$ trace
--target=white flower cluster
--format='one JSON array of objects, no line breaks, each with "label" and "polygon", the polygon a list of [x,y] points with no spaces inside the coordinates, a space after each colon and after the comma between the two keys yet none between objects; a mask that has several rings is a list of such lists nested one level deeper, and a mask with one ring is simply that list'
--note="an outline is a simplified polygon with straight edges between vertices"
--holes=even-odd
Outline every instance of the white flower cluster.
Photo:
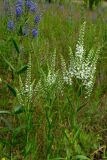
[{"label": "white flower cluster", "polygon": [[63,57],[61,55],[61,61],[62,69],[63,77],[63,81],[67,84],[72,85],[72,78],[71,74],[68,73],[70,73],[67,69],[65,61]]},{"label": "white flower cluster", "polygon": [[34,87],[35,79],[32,83],[31,80],[31,56],[30,54],[29,59],[27,71],[27,75],[26,78],[25,85],[24,85],[20,76],[19,77],[19,86],[20,86],[19,90],[17,89],[16,88],[17,96],[18,100],[21,105],[27,105],[31,103],[32,101],[34,89]]},{"label": "white flower cluster", "polygon": [[53,85],[54,87],[57,81],[58,76],[58,72],[55,70],[56,64],[56,50],[55,50],[51,58],[51,65],[48,65],[48,73],[46,74],[42,69],[41,77],[35,88],[35,92],[38,93],[42,94],[43,96],[47,94],[46,93],[50,92],[51,90],[52,92]]},{"label": "white flower cluster", "polygon": [[31,56],[29,57],[29,61],[27,71],[27,75],[25,85],[23,85],[21,78],[20,76],[19,79],[20,88],[18,91],[16,88],[17,94],[17,98],[18,96],[19,103],[24,105],[32,102],[32,100],[35,94],[40,96],[40,95],[45,96],[51,94],[51,95],[60,90],[62,93],[62,88],[64,83],[66,83],[68,85],[73,86],[74,81],[75,79],[80,80],[80,81],[85,89],[86,97],[90,95],[92,91],[95,79],[96,65],[99,55],[100,50],[98,47],[97,51],[94,51],[94,49],[91,49],[87,55],[86,53],[84,43],[85,27],[86,23],[84,22],[80,30],[79,39],[77,43],[76,48],[75,54],[74,55],[71,48],[69,48],[69,62],[66,66],[66,63],[62,55],[61,56],[62,75],[62,79],[60,75],[59,76],[59,71],[56,71],[56,49],[52,56],[51,61],[51,65],[48,65],[48,73],[46,73],[41,69],[40,68],[41,73],[40,76],[41,76],[39,81],[38,82],[34,88],[35,79],[32,83],[31,80]]},{"label": "white flower cluster", "polygon": [[52,91],[57,81],[58,73],[59,72],[55,71],[56,64],[55,60],[56,62],[56,51],[55,51],[51,59],[51,65],[48,66],[48,71],[47,75],[41,68],[41,75],[40,79],[37,83],[35,87],[34,88],[35,80],[32,82],[31,81],[31,55],[29,56],[29,60],[28,64],[27,73],[25,84],[26,85],[24,85],[20,76],[19,77],[19,89],[16,89],[17,95],[18,100],[20,104],[26,106],[30,104],[31,104],[33,98],[36,94],[36,99],[38,95],[41,96],[39,95],[45,96],[47,92],[48,93]]},{"label": "white flower cluster", "polygon": [[51,70],[49,70],[46,80],[47,86],[53,86],[51,85],[55,84],[57,78],[57,74],[55,73],[51,73]]},{"label": "white flower cluster", "polygon": [[54,50],[54,52],[51,58],[51,64],[52,65],[48,66],[48,73],[45,79],[46,86],[48,87],[49,86],[50,87],[56,83],[57,77],[57,72],[55,71],[56,63],[56,50]]},{"label": "white flower cluster", "polygon": [[93,88],[95,75],[96,69],[96,65],[99,55],[100,50],[99,48],[96,52],[92,49],[90,50],[88,55],[86,56],[85,50],[84,47],[84,39],[85,29],[85,25],[86,23],[84,22],[81,28],[78,42],[76,46],[76,51],[74,56],[71,47],[69,52],[70,56],[70,62],[67,70],[66,64],[63,58],[61,56],[62,67],[63,75],[63,79],[67,84],[72,85],[72,79],[75,78],[80,79],[82,82],[82,84],[85,88],[87,96],[90,96],[91,93]]}]

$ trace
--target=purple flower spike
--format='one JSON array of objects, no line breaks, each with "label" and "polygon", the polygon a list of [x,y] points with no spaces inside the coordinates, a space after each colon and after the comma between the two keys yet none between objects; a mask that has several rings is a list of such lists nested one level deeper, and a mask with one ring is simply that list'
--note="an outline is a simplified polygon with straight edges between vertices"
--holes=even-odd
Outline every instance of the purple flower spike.
[{"label": "purple flower spike", "polygon": [[31,2],[32,1],[28,0],[26,2],[26,7],[29,9],[31,6]]},{"label": "purple flower spike", "polygon": [[30,9],[31,12],[35,12],[36,11],[36,7],[35,3],[29,0],[26,1],[26,6],[29,10]]},{"label": "purple flower spike", "polygon": [[23,3],[23,1],[21,0],[17,0],[17,1],[16,5],[22,7]]},{"label": "purple flower spike", "polygon": [[35,4],[32,4],[30,8],[31,13],[32,12],[35,12],[36,11],[36,7]]},{"label": "purple flower spike", "polygon": [[32,35],[33,37],[37,37],[38,35],[38,30],[36,29],[32,29]]},{"label": "purple flower spike", "polygon": [[9,30],[14,30],[14,21],[13,20],[9,20],[7,26]]},{"label": "purple flower spike", "polygon": [[21,15],[22,15],[23,11],[22,12],[22,7],[18,6],[16,6],[16,15],[17,17]]},{"label": "purple flower spike", "polygon": [[36,24],[40,22],[40,17],[41,16],[37,15],[34,20],[34,21]]}]

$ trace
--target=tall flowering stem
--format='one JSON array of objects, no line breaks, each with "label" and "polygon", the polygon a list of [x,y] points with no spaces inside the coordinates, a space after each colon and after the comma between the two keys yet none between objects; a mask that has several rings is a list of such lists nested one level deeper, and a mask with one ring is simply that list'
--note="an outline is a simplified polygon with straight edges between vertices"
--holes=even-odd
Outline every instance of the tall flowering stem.
[{"label": "tall flowering stem", "polygon": [[[34,127],[33,120],[33,108],[34,110],[33,103],[34,105],[36,95],[35,94],[35,86],[34,88],[35,82],[35,78],[32,82],[31,69],[31,55],[29,55],[29,60],[28,65],[26,78],[25,83],[23,83],[21,78],[19,75],[19,86],[18,90],[16,87],[16,90],[18,102],[22,107],[23,105],[24,110],[23,114],[26,126],[25,138],[26,138],[25,144],[24,147],[25,156],[24,159],[30,159],[30,154],[27,153],[27,149],[32,140],[31,137],[31,136],[32,136]],[[29,147],[30,151],[32,151],[32,147]],[[35,137],[32,137],[32,138],[36,139],[35,138]]]},{"label": "tall flowering stem", "polygon": [[78,41],[76,46],[76,50],[74,55],[71,48],[70,48],[69,52],[70,60],[68,65],[68,69],[66,66],[66,63],[62,56],[61,60],[62,62],[62,63],[63,81],[69,85],[73,86],[73,79],[77,79],[77,80],[81,81],[82,85],[85,89],[85,93],[86,97],[89,97],[91,95],[95,80],[96,65],[99,57],[100,49],[99,47],[96,51],[92,48],[89,52],[87,56],[86,53],[84,43],[85,30],[86,22],[84,22],[81,27]]}]

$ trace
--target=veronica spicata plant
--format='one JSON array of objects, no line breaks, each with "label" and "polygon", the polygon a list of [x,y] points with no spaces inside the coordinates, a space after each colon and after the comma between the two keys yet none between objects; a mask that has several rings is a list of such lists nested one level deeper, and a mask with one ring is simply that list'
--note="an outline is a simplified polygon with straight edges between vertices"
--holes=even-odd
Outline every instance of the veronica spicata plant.
[{"label": "veronica spicata plant", "polygon": [[22,107],[23,108],[23,112],[22,112],[23,114],[25,126],[26,126],[25,131],[26,131],[24,137],[25,135],[25,141],[26,139],[25,143],[23,151],[24,149],[24,158],[27,159],[31,159],[28,157],[32,157],[31,156],[36,154],[35,152],[36,148],[35,150],[36,144],[35,135],[33,131],[34,131],[34,124],[33,120],[34,112],[33,113],[34,109],[34,103],[36,98],[34,97],[36,97],[35,92],[35,86],[34,88],[35,82],[35,78],[32,82],[31,69],[31,56],[30,54],[29,59],[27,71],[26,79],[24,83],[23,83],[21,78],[19,75],[19,89],[16,88],[16,90],[18,102]]},{"label": "veronica spicata plant", "polygon": [[16,88],[17,96],[17,97],[19,104],[20,104],[26,107],[26,106],[30,106],[32,104],[32,100],[34,100],[35,95],[40,95],[45,98],[49,96],[49,94],[52,98],[53,96],[56,92],[56,87],[55,87],[56,85],[58,90],[60,85],[58,82],[58,70],[57,72],[55,68],[56,66],[56,51],[54,51],[54,55],[53,53],[52,58],[51,65],[48,64],[48,73],[46,73],[42,70],[44,69],[40,69],[41,76],[38,82],[35,87],[35,78],[31,83],[31,55],[29,56],[29,60],[28,64],[27,73],[26,79],[24,83],[23,84],[22,79],[19,75],[19,89]]},{"label": "veronica spicata plant", "polygon": [[52,94],[55,89],[56,84],[58,87],[58,71],[56,71],[56,50],[55,50],[51,58],[51,64],[47,64],[48,68],[48,72],[46,73],[45,73],[42,68],[41,71],[40,69],[41,75],[40,79],[37,85],[36,86],[35,90],[36,92],[39,91],[39,92],[43,97],[47,95],[48,94],[52,95]]},{"label": "veronica spicata plant", "polygon": [[34,79],[32,83],[31,81],[31,56],[30,54],[29,59],[27,71],[27,74],[26,79],[24,85],[20,76],[19,77],[19,84],[20,88],[18,89],[16,89],[18,101],[19,103],[20,104],[26,107],[27,106],[28,106],[32,103],[32,99],[34,94],[34,87],[35,81]]},{"label": "veronica spicata plant", "polygon": [[72,51],[71,46],[69,49],[69,62],[68,67],[67,69],[66,63],[63,57],[61,56],[62,71],[63,75],[63,81],[67,84],[71,86],[73,85],[74,79],[80,80],[82,84],[82,85],[85,89],[85,91],[86,97],[91,95],[92,90],[94,85],[95,79],[96,66],[98,59],[100,50],[99,46],[98,49],[96,51],[92,48],[89,52],[87,56],[84,44],[84,40],[85,30],[86,22],[84,22],[81,27],[79,35],[79,37],[78,41],[76,45],[76,48],[75,55]]},{"label": "veronica spicata plant", "polygon": [[52,149],[53,140],[54,138],[52,132],[52,127],[54,122],[53,117],[54,112],[53,111],[54,104],[57,94],[59,90],[59,75],[57,70],[56,69],[56,50],[55,50],[51,58],[51,65],[49,62],[47,65],[48,69],[46,73],[42,68],[40,71],[40,75],[41,75],[40,79],[35,88],[36,95],[39,94],[40,98],[42,98],[44,105],[43,109],[46,116],[46,136],[45,134],[46,138],[46,144],[47,142],[46,149],[46,155],[47,159],[50,159],[50,157]]}]

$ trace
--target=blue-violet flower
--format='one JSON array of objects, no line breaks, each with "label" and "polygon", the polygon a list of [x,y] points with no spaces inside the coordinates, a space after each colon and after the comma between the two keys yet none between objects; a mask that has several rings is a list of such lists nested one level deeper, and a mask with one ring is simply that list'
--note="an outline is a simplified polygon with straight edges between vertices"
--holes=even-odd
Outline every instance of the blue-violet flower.
[{"label": "blue-violet flower", "polygon": [[26,2],[26,6],[29,10],[30,8],[30,11],[35,12],[36,11],[36,7],[35,3],[30,0],[27,0]]},{"label": "blue-violet flower", "polygon": [[34,21],[36,24],[40,22],[40,17],[41,16],[37,15],[34,20]]},{"label": "blue-violet flower", "polygon": [[23,3],[23,1],[21,0],[17,0],[17,1],[16,5],[22,7]]},{"label": "blue-violet flower", "polygon": [[21,6],[16,6],[16,15],[17,17],[21,15],[22,15],[23,11]]},{"label": "blue-violet flower", "polygon": [[38,30],[34,28],[33,30],[32,28],[32,35],[33,37],[37,37],[38,33]]}]

